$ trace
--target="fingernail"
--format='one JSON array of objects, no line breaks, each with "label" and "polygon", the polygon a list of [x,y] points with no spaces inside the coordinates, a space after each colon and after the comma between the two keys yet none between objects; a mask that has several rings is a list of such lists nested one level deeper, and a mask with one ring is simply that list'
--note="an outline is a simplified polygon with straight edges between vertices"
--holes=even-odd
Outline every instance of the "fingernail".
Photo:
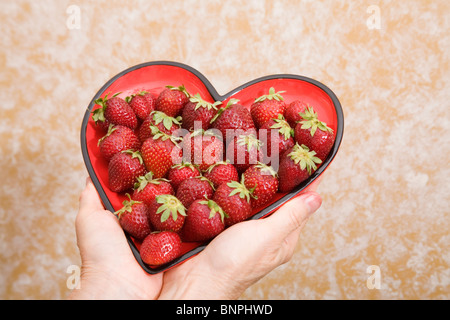
[{"label": "fingernail", "polygon": [[303,199],[308,209],[308,213],[311,215],[312,214],[320,208],[322,201],[322,200],[319,194],[312,192],[307,194],[306,194]]}]

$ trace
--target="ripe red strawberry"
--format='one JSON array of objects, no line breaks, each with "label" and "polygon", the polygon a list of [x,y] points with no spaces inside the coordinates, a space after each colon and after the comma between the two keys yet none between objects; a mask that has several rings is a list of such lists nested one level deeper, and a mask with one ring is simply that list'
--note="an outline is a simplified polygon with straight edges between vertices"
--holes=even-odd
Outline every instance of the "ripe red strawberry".
[{"label": "ripe red strawberry", "polygon": [[154,229],[160,231],[171,231],[176,232],[180,231],[183,226],[186,214],[186,210],[182,203],[175,196],[171,195],[157,195],[149,207],[148,216],[150,222]]},{"label": "ripe red strawberry", "polygon": [[114,213],[118,218],[119,222],[123,229],[133,237],[138,240],[143,240],[151,231],[150,224],[148,220],[148,207],[144,203],[139,201],[135,201],[131,199],[129,194],[127,194],[129,200],[124,200],[122,208]]},{"label": "ripe red strawberry", "polygon": [[278,172],[279,182],[279,192],[290,192],[308,178],[317,168],[316,164],[320,164],[322,161],[317,157],[315,151],[310,151],[308,147],[296,143],[293,147],[287,150],[280,161],[280,164]]},{"label": "ripe red strawberry", "polygon": [[121,93],[117,93],[110,98],[109,99],[107,94],[104,98],[100,98],[94,101],[94,102],[102,107],[93,111],[93,119],[96,123],[108,121],[111,124],[122,125],[128,127],[133,130],[137,128],[138,123],[136,115],[132,109],[126,101],[118,96]]},{"label": "ripe red strawberry", "polygon": [[248,168],[243,174],[242,180],[247,189],[251,190],[253,195],[251,199],[251,204],[253,208],[257,208],[267,204],[271,201],[278,190],[278,186],[279,184],[276,172],[273,169],[273,168],[262,163],[259,163]]},{"label": "ripe red strawberry", "polygon": [[197,95],[190,97],[189,101],[184,107],[182,113],[182,118],[183,120],[182,127],[187,130],[191,131],[199,129],[207,130],[209,128],[211,119],[213,118],[217,111],[217,106],[223,103],[221,102],[215,102],[213,103],[203,100],[199,94],[195,94]]},{"label": "ripe red strawberry", "polygon": [[141,144],[139,140],[134,131],[127,127],[119,125],[113,125],[111,124],[106,135],[100,139],[99,138],[98,144],[101,155],[108,161],[116,154],[122,151],[133,149],[133,150],[137,150],[140,148]]},{"label": "ripe red strawberry", "polygon": [[180,200],[184,207],[188,209],[193,202],[198,199],[208,199],[212,198],[214,191],[212,184],[207,178],[203,177],[195,177],[193,178],[189,178],[183,181],[179,186],[176,193],[176,197]]},{"label": "ripe red strawberry", "polygon": [[328,155],[334,143],[335,139],[332,129],[328,127],[325,123],[319,120],[316,112],[309,106],[301,116],[303,120],[299,122],[295,128],[295,139],[298,144],[303,144],[311,150],[315,151],[318,158],[324,161]]},{"label": "ripe red strawberry", "polygon": [[213,183],[214,188],[216,189],[223,183],[227,183],[233,181],[239,181],[239,175],[236,168],[230,163],[226,161],[222,161],[212,165],[204,172],[204,176]]},{"label": "ripe red strawberry", "polygon": [[223,160],[223,142],[220,135],[215,135],[213,130],[209,130],[205,131],[200,129],[186,135],[183,140],[183,148],[185,153],[184,156],[185,160],[194,164],[202,171],[206,170],[211,165]]},{"label": "ripe red strawberry", "polygon": [[263,143],[266,158],[265,163],[271,163],[272,152],[276,152],[272,155],[278,157],[279,157],[288,149],[294,146],[295,142],[293,136],[293,129],[289,125],[285,119],[281,115],[276,119],[272,119],[268,121],[262,126],[258,132],[258,139]]},{"label": "ripe red strawberry", "polygon": [[142,158],[148,171],[152,172],[155,178],[160,178],[165,177],[169,170],[174,164],[181,163],[182,149],[178,146],[177,141],[174,137],[165,134],[161,132],[155,127],[152,128],[156,128],[155,135],[151,138],[145,140],[141,148]]},{"label": "ripe red strawberry", "polygon": [[225,218],[225,223],[226,227],[230,226],[236,223],[246,220],[252,216],[252,208],[250,203],[251,193],[245,186],[245,185],[236,181],[221,184],[214,194],[213,199],[223,210],[227,215],[228,217]]},{"label": "ripe red strawberry", "polygon": [[226,215],[222,209],[212,200],[200,200],[200,199],[193,202],[189,208],[181,234],[182,239],[189,242],[204,241],[210,240],[223,231],[225,227],[224,218],[225,220]]},{"label": "ripe red strawberry", "polygon": [[149,265],[156,266],[163,265],[170,262],[176,258],[181,255],[181,246],[182,242],[178,234],[174,232],[168,231],[161,232],[152,232],[146,237],[142,243],[140,250],[140,255],[143,262]]},{"label": "ripe red strawberry", "polygon": [[291,128],[295,128],[297,122],[302,120],[300,113],[303,113],[307,107],[307,104],[300,100],[295,100],[288,105],[285,111],[284,117],[291,127]]},{"label": "ripe red strawberry", "polygon": [[108,169],[109,185],[111,191],[116,192],[122,192],[127,190],[133,188],[134,185],[138,177],[146,174],[146,169],[144,165],[141,153],[139,151],[127,150],[116,154],[112,158],[109,163]]},{"label": "ripe red strawberry", "polygon": [[156,100],[155,109],[163,112],[169,116],[176,117],[182,113],[182,109],[189,100],[190,95],[186,90],[184,86],[175,87],[171,86],[167,86],[159,95]]},{"label": "ripe red strawberry", "polygon": [[227,151],[226,156],[229,161],[234,165],[239,173],[244,172],[250,165],[255,164],[259,161],[263,161],[263,154],[261,146],[261,143],[254,134],[248,134],[244,135],[240,135],[233,140],[227,147]]},{"label": "ripe red strawberry", "polygon": [[224,108],[219,109],[215,116],[211,120],[211,128],[216,129],[220,131],[224,142],[227,143],[236,135],[236,130],[241,130],[241,132],[249,133],[256,132],[256,128],[251,115],[248,109],[242,105],[237,103],[240,101],[235,99],[231,99]]},{"label": "ripe red strawberry", "polygon": [[181,117],[176,118],[167,116],[166,114],[160,111],[152,111],[139,128],[139,138],[141,142],[143,142],[153,135],[152,126],[156,126],[160,131],[169,135],[173,134],[175,130],[179,129],[181,126]]},{"label": "ripe red strawberry", "polygon": [[128,102],[130,106],[135,113],[138,119],[145,120],[149,115],[155,108],[156,99],[154,95],[150,93],[145,91],[140,92],[132,95],[125,98],[125,101]]},{"label": "ripe red strawberry", "polygon": [[153,173],[149,172],[143,176],[137,177],[137,181],[134,186],[133,199],[144,203],[149,206],[153,201],[157,195],[169,194],[174,195],[174,191],[172,186],[168,180],[162,178],[156,179],[153,178]]},{"label": "ripe red strawberry", "polygon": [[168,173],[168,178],[174,190],[176,191],[181,183],[183,181],[189,178],[200,176],[201,174],[197,167],[193,165],[190,163],[184,163],[183,161],[183,163],[172,166]]},{"label": "ripe red strawberry", "polygon": [[269,94],[257,98],[251,106],[251,115],[255,124],[258,129],[265,123],[271,119],[277,119],[279,114],[283,115],[286,109],[286,105],[282,96],[281,93],[284,93],[284,91],[276,92],[273,87],[269,89]]}]

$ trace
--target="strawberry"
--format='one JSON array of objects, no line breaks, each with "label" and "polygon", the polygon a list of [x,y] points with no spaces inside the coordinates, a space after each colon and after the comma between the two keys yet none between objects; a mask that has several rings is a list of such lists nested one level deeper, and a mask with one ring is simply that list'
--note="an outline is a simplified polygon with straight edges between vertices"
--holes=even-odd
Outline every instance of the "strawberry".
[{"label": "strawberry", "polygon": [[250,109],[251,115],[257,128],[259,128],[265,123],[271,119],[277,119],[279,114],[283,115],[286,109],[286,105],[281,94],[285,91],[275,92],[275,88],[271,87],[268,95],[264,95],[256,99],[252,105]]},{"label": "strawberry", "polygon": [[125,231],[138,240],[143,240],[151,231],[150,225],[148,219],[148,208],[143,202],[137,201],[132,200],[129,194],[127,194],[128,200],[123,201],[123,207],[119,210],[114,213],[118,218],[121,226]]},{"label": "strawberry", "polygon": [[223,210],[227,215],[228,217],[225,218],[225,223],[226,227],[230,226],[234,224],[245,220],[252,216],[252,208],[250,202],[251,195],[251,191],[246,188],[245,185],[236,181],[221,184],[214,194],[213,199]]},{"label": "strawberry", "polygon": [[137,181],[134,185],[133,199],[144,203],[149,206],[153,201],[157,195],[169,194],[173,195],[175,193],[171,184],[168,180],[162,178],[156,179],[153,178],[153,173],[149,172],[143,176],[137,177]]},{"label": "strawberry", "polygon": [[263,161],[263,154],[261,146],[261,143],[254,134],[244,134],[234,138],[234,139],[227,147],[227,151],[226,155],[228,160],[234,165],[239,173],[244,172],[251,164],[255,164],[259,161]]},{"label": "strawberry", "polygon": [[319,120],[316,112],[310,106],[304,111],[306,112],[300,114],[303,120],[298,123],[295,128],[295,139],[298,144],[303,144],[311,150],[315,151],[318,158],[324,161],[329,153],[334,143],[335,139],[332,129],[328,127],[325,123]]},{"label": "strawberry", "polygon": [[94,101],[96,105],[97,104],[102,107],[93,111],[93,119],[96,123],[108,121],[111,124],[122,125],[128,127],[133,130],[137,129],[138,123],[136,115],[132,109],[126,101],[118,96],[121,93],[116,93],[110,98],[108,98],[108,93],[104,98],[100,98]]},{"label": "strawberry", "polygon": [[150,93],[145,91],[140,92],[132,95],[125,98],[125,101],[128,102],[131,108],[135,113],[138,119],[145,120],[149,115],[155,108],[156,99],[154,95]]},{"label": "strawberry", "polygon": [[212,198],[214,191],[212,184],[207,178],[203,177],[196,177],[192,178],[189,178],[183,181],[179,186],[176,193],[176,196],[187,209],[194,201],[198,199],[208,199]]},{"label": "strawberry", "polygon": [[258,137],[264,146],[264,148],[266,159],[265,163],[271,163],[272,152],[276,152],[272,156],[280,157],[286,150],[294,146],[295,142],[293,136],[293,130],[281,114],[277,119],[272,119],[268,121],[263,125],[261,127],[258,132]]},{"label": "strawberry", "polygon": [[165,264],[170,262],[176,258],[181,254],[181,246],[182,242],[178,234],[174,232],[168,231],[161,232],[152,232],[146,237],[142,243],[140,250],[140,256],[143,262],[149,265],[158,266]]},{"label": "strawberry", "polygon": [[200,176],[201,174],[197,167],[191,164],[192,163],[188,163],[182,162],[184,163],[177,164],[171,167],[171,168],[168,173],[168,178],[174,190],[176,191],[181,183],[183,181],[189,178]]},{"label": "strawberry", "polygon": [[250,167],[243,173],[242,180],[246,188],[252,191],[253,198],[251,198],[251,205],[253,208],[257,208],[267,204],[272,200],[273,196],[277,193],[279,184],[276,172],[273,169],[273,168],[262,163],[258,162],[259,163]]},{"label": "strawberry", "polygon": [[98,144],[101,155],[108,161],[116,154],[122,151],[128,150],[130,149],[137,150],[140,148],[141,144],[139,140],[134,131],[127,127],[119,125],[113,125],[111,124],[106,135],[100,139],[99,138]]},{"label": "strawberry", "polygon": [[225,226],[224,220],[226,215],[222,209],[212,200],[203,200],[199,199],[194,201],[189,208],[181,234],[182,239],[189,242],[194,241],[206,241],[213,238],[224,230]]},{"label": "strawberry", "polygon": [[146,169],[144,165],[141,153],[139,151],[127,150],[116,154],[112,158],[109,163],[108,169],[109,185],[111,191],[116,192],[122,192],[132,188],[138,177],[146,174]]},{"label": "strawberry", "polygon": [[183,122],[182,127],[187,130],[192,131],[197,129],[201,129],[206,130],[209,128],[211,119],[213,118],[217,111],[217,106],[223,103],[219,101],[213,103],[203,100],[199,94],[195,94],[197,95],[190,97],[189,101],[184,107],[182,112],[182,116]]},{"label": "strawberry", "polygon": [[291,127],[291,128],[295,128],[296,125],[298,121],[302,120],[300,113],[304,112],[308,105],[302,101],[300,100],[295,100],[288,105],[285,111],[284,117]]},{"label": "strawberry", "polygon": [[186,135],[183,140],[183,147],[185,154],[185,160],[194,164],[202,171],[206,170],[210,165],[223,160],[223,142],[220,136],[215,134],[213,130],[204,131],[202,128]]},{"label": "strawberry", "polygon": [[181,163],[182,150],[178,145],[176,138],[161,132],[155,127],[153,127],[155,133],[152,138],[145,140],[141,148],[142,158],[148,171],[152,172],[155,178],[161,178],[165,176],[173,165],[177,163]]},{"label": "strawberry", "polygon": [[143,142],[150,137],[154,135],[152,132],[152,126],[156,126],[160,131],[169,135],[172,135],[175,131],[181,127],[181,117],[176,118],[167,116],[166,114],[160,111],[152,111],[139,128],[139,138],[141,142]]},{"label": "strawberry", "polygon": [[213,183],[214,188],[216,189],[223,183],[227,183],[233,181],[239,181],[239,175],[237,170],[232,164],[227,161],[222,161],[216,163],[212,165],[204,172],[204,176]]},{"label": "strawberry", "polygon": [[316,155],[315,151],[310,151],[308,147],[296,143],[294,146],[286,151],[281,158],[278,172],[279,182],[279,192],[290,192],[308,178],[317,168],[317,164],[323,163]]},{"label": "strawberry", "polygon": [[186,214],[186,210],[182,203],[175,196],[171,195],[157,195],[151,204],[150,203],[148,214],[149,220],[154,229],[160,231],[171,231],[176,232],[180,231],[183,226]]},{"label": "strawberry", "polygon": [[176,117],[182,113],[182,109],[189,100],[190,96],[183,85],[178,87],[168,86],[160,93],[156,100],[155,109],[163,112],[169,116]]},{"label": "strawberry", "polygon": [[227,143],[233,138],[234,133],[236,136],[235,130],[242,130],[241,132],[249,133],[256,132],[256,128],[251,115],[248,109],[242,105],[237,103],[240,101],[235,99],[230,99],[225,108],[220,108],[217,112],[215,116],[211,120],[211,128],[216,129],[220,131],[224,142]]}]

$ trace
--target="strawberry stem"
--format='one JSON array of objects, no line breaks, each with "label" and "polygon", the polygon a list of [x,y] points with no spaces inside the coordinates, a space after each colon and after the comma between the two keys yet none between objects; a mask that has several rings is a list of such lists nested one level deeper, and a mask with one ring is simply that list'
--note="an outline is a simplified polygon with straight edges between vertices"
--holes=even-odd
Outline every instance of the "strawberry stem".
[{"label": "strawberry stem", "polygon": [[165,222],[171,215],[175,222],[178,218],[178,214],[186,217],[186,209],[178,198],[172,195],[159,195],[155,198],[157,203],[162,205],[157,209],[156,214],[161,214],[161,222]]},{"label": "strawberry stem", "polygon": [[299,114],[304,120],[300,121],[301,125],[302,124],[301,128],[304,129],[310,129],[311,136],[315,136],[314,135],[317,129],[319,129],[325,132],[329,132],[332,133],[333,131],[332,129],[328,127],[326,123],[321,121],[318,119],[318,115],[314,110],[312,107],[307,107],[304,113],[299,113]]},{"label": "strawberry stem", "polygon": [[291,153],[287,155],[293,160],[295,164],[299,165],[302,170],[307,170],[311,176],[312,171],[317,169],[316,164],[322,163],[322,160],[315,156],[317,152],[313,151],[309,151],[309,148],[302,144],[301,146],[296,143]]},{"label": "strawberry stem", "polygon": [[269,94],[268,95],[264,95],[254,100],[256,101],[253,102],[261,102],[265,100],[270,100],[283,101],[284,99],[281,93],[285,93],[287,91],[283,91],[275,92],[275,90],[272,86],[269,90]]}]

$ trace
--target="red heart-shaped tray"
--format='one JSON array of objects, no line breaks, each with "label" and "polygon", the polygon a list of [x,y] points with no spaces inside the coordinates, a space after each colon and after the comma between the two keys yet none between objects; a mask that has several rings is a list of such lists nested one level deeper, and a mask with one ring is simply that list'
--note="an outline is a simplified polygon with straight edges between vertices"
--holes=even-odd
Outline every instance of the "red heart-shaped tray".
[{"label": "red heart-shaped tray", "polygon": [[[272,86],[278,91],[285,91],[282,96],[287,104],[295,100],[299,99],[312,106],[319,115],[321,120],[327,123],[335,135],[335,143],[328,157],[316,171],[305,181],[289,193],[278,193],[271,203],[254,214],[251,219],[260,219],[270,214],[290,199],[307,190],[308,186],[324,172],[336,155],[343,137],[344,122],[342,109],[339,100],[330,89],[318,81],[302,76],[286,74],[271,75],[256,79],[238,87],[225,95],[220,95],[206,78],[198,71],[181,63],[165,61],[156,61],[142,64],[132,67],[118,74],[109,81],[99,90],[90,103],[83,118],[81,133],[82,154],[89,174],[106,209],[114,212],[122,208],[122,203],[126,198],[124,194],[118,194],[109,190],[107,162],[101,157],[97,144],[99,139],[103,137],[104,133],[97,129],[90,113],[96,108],[95,100],[106,95],[121,92],[120,96],[125,97],[144,90],[157,94],[167,85],[176,86],[184,85],[189,93],[194,94],[199,93],[203,99],[212,102],[221,101],[225,104],[232,98],[240,100],[240,104],[250,107],[255,98],[267,93]],[[157,267],[148,266],[141,260],[139,252],[140,244],[126,234],[130,247],[136,259],[145,271],[151,274],[162,272],[182,262],[203,250],[208,243],[183,243],[182,255],[166,265]]]}]

